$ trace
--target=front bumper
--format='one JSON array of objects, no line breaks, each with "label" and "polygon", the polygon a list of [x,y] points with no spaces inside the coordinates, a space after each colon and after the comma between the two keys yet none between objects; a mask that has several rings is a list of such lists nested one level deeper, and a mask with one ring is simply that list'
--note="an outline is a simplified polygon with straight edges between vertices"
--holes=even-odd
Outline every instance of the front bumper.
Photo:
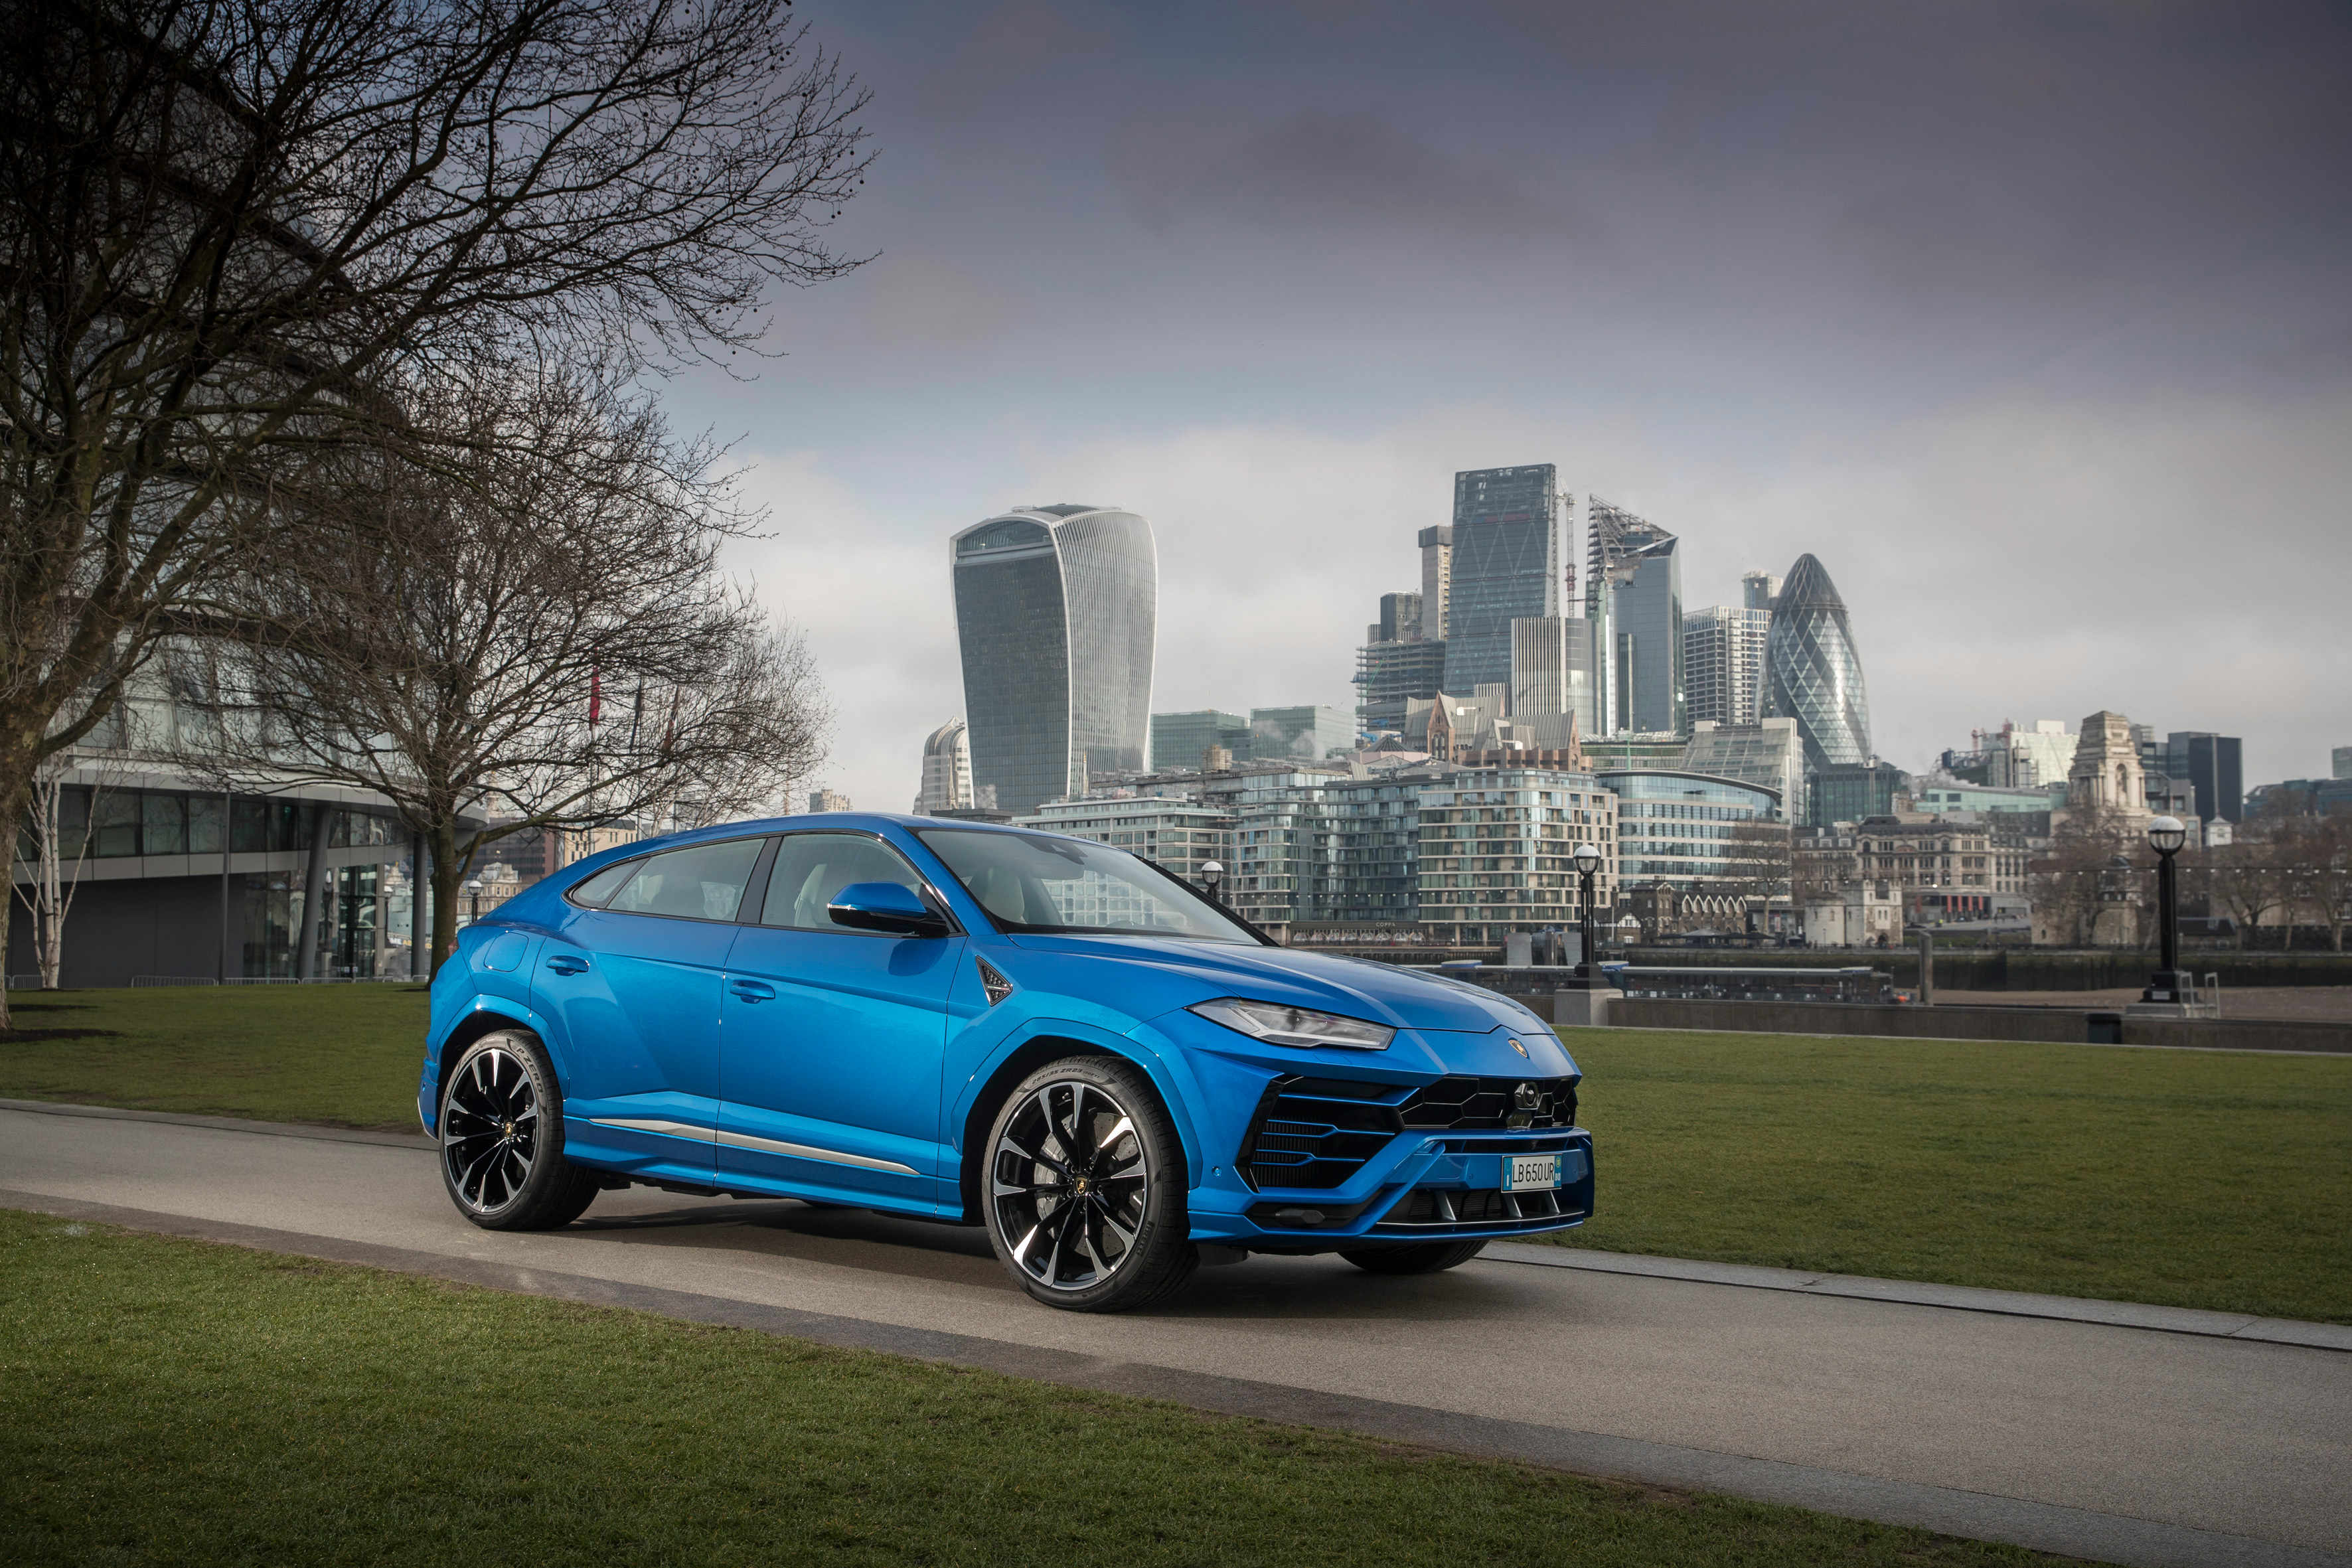
[{"label": "front bumper", "polygon": [[[1322,1191],[1270,1187],[1236,1191],[1206,1184],[1192,1194],[1192,1235],[1196,1241],[1270,1252],[1319,1252],[1370,1243],[1505,1237],[1549,1233],[1578,1226],[1592,1215],[1594,1172],[1591,1133],[1580,1127],[1539,1132],[1402,1132],[1342,1186]],[[1503,1173],[1512,1154],[1555,1153],[1561,1162],[1560,1187],[1517,1194],[1504,1191]]]}]

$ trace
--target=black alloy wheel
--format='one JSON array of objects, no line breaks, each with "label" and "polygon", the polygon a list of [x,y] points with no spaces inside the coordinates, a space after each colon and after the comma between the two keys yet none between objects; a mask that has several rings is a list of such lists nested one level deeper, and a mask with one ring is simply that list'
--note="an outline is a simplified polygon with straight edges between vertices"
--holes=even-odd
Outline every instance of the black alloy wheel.
[{"label": "black alloy wheel", "polygon": [[1033,1298],[1066,1310],[1125,1310],[1157,1300],[1184,1283],[1199,1262],[1183,1202],[1181,1146],[1148,1079],[1132,1065],[1113,1058],[1074,1058],[1055,1063],[1028,1077],[1005,1101],[992,1128],[985,1204],[990,1239],[1001,1260]]},{"label": "black alloy wheel", "polygon": [[595,1176],[562,1157],[561,1094],[539,1041],[520,1031],[500,1030],[473,1042],[446,1079],[438,1127],[444,1184],[462,1215],[479,1226],[505,1230],[547,1229],[567,1224],[585,1210],[599,1189]]}]

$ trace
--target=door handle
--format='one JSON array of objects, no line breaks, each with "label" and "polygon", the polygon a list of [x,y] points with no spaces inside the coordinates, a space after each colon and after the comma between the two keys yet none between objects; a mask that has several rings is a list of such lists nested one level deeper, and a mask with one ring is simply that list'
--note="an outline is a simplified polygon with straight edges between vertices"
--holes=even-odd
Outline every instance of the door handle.
[{"label": "door handle", "polygon": [[583,972],[591,966],[586,957],[569,953],[559,953],[550,956],[546,961],[547,967],[562,974],[576,974]]},{"label": "door handle", "polygon": [[754,1003],[774,999],[777,994],[772,987],[763,983],[743,979],[738,979],[730,982],[730,988],[736,996],[746,1003]]}]

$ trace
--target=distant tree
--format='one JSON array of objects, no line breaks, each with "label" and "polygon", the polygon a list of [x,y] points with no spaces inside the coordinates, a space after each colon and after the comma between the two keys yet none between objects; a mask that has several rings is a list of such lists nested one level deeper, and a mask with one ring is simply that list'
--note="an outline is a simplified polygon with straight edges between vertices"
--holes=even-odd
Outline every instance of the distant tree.
[{"label": "distant tree", "polygon": [[1774,899],[1791,899],[1794,873],[1790,830],[1785,823],[1747,821],[1732,825],[1724,851],[1724,890],[1743,911],[1766,910]]},{"label": "distant tree", "polygon": [[655,413],[572,378],[504,369],[448,390],[429,441],[352,458],[332,509],[306,519],[303,552],[255,567],[231,586],[236,614],[192,623],[182,689],[195,692],[210,722],[187,727],[182,764],[230,784],[333,782],[382,794],[431,848],[434,966],[454,947],[459,887],[489,844],[516,832],[576,830],[631,818],[692,824],[725,819],[772,801],[822,758],[828,714],[803,645],[770,626],[747,592],[719,574],[716,551],[748,521],[729,511],[708,450],[673,444]]},{"label": "distant tree", "polygon": [[2210,907],[2231,917],[2239,950],[2247,948],[2249,937],[2269,915],[2284,910],[2292,925],[2292,879],[2283,857],[2289,851],[2284,841],[2291,831],[2280,820],[2250,818],[2237,826],[2229,844],[2204,850],[2190,867],[2190,882]]},{"label": "distant tree", "polygon": [[41,759],[79,742],[112,710],[176,610],[215,595],[223,576],[261,552],[292,552],[281,531],[309,515],[286,499],[320,484],[340,445],[410,416],[386,383],[398,363],[414,378],[521,353],[655,363],[756,348],[766,287],[833,278],[857,263],[826,247],[823,230],[863,184],[866,96],[775,0],[495,0],[456,9],[433,0],[20,0],[0,9],[0,821],[19,817]]},{"label": "distant tree", "polygon": [[[2110,894],[2120,890],[2144,905],[2146,861],[2152,857],[2134,815],[2078,807],[2054,825],[2044,853],[2029,864],[2029,886],[2036,941],[2057,946],[2086,946],[2097,943],[2099,918]],[[2129,868],[2119,874],[2115,862],[2121,858]],[[2116,887],[2120,874],[2126,886]]]}]

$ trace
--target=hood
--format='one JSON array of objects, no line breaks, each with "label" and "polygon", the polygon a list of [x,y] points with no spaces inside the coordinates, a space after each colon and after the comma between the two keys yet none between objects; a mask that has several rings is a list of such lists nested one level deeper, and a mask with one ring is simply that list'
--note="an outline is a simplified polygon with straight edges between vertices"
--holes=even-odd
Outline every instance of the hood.
[{"label": "hood", "polygon": [[1415,1030],[1486,1033],[1499,1027],[1550,1030],[1513,1000],[1480,987],[1374,961],[1296,950],[1151,938],[1024,935],[1011,940],[1024,951],[1119,961],[1149,973],[1158,997],[1123,996],[1117,1000],[1131,1016],[1146,1016],[1226,995],[1295,1005]]}]

